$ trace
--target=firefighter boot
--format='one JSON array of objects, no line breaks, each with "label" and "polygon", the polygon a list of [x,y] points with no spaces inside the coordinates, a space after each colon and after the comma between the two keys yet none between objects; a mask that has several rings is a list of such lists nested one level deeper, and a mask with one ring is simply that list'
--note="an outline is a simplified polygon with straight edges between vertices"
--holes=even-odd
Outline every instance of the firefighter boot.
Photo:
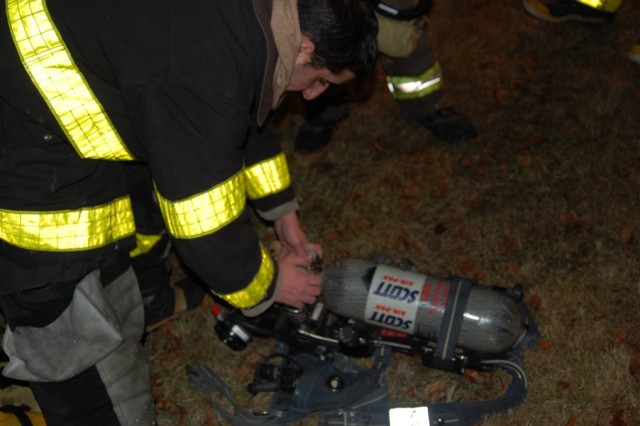
[{"label": "firefighter boot", "polygon": [[450,107],[441,108],[419,119],[419,123],[429,129],[436,138],[448,142],[460,142],[472,139],[477,136],[477,132],[471,120],[463,114]]},{"label": "firefighter boot", "polygon": [[316,114],[306,120],[299,129],[294,142],[294,151],[301,153],[309,153],[317,151],[321,149],[330,143],[333,133],[337,126],[349,116],[350,104],[346,103],[326,106]]}]

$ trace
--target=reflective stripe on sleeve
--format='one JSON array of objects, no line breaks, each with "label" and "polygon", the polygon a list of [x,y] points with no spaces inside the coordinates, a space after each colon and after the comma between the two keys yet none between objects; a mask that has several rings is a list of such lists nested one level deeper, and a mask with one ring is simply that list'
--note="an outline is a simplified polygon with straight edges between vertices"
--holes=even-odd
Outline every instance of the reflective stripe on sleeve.
[{"label": "reflective stripe on sleeve", "polygon": [[46,102],[64,132],[78,153],[83,158],[114,160],[130,160],[134,158],[125,146],[99,101],[95,96],[76,65],[52,20],[43,0],[7,0],[6,6],[12,36],[23,64],[32,81]]},{"label": "reflective stripe on sleeve", "polygon": [[188,239],[197,238],[215,232],[228,224],[239,216],[244,210],[246,203],[244,173],[241,171],[232,177],[207,191],[179,201],[170,201],[165,198],[157,191],[158,200],[167,228],[172,236],[182,239]]},{"label": "reflective stripe on sleeve", "polygon": [[18,247],[31,250],[61,252],[86,250],[99,248],[115,242],[126,237],[134,235],[135,228],[130,200],[128,197],[123,197],[108,204],[80,209],[49,212],[35,212],[15,211],[0,209],[0,239]]},{"label": "reflective stripe on sleeve", "polygon": [[275,268],[272,260],[266,249],[261,244],[261,266],[254,278],[245,289],[229,294],[219,296],[226,301],[237,308],[244,309],[254,306],[262,300],[266,294],[273,279],[274,272]]},{"label": "reflective stripe on sleeve", "polygon": [[249,167],[244,170],[246,180],[247,194],[250,199],[257,199],[280,192],[291,185],[291,180],[285,154],[281,153],[274,157],[255,164]]}]

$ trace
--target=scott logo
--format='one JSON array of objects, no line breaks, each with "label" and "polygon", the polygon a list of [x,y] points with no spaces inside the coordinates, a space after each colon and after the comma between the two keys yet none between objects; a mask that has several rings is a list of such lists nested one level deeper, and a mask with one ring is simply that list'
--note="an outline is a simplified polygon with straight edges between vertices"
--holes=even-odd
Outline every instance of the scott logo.
[{"label": "scott logo", "polygon": [[398,301],[403,302],[410,304],[414,302],[420,293],[420,290],[412,290],[400,285],[389,283],[382,281],[378,286],[373,293],[374,295],[387,298]]}]

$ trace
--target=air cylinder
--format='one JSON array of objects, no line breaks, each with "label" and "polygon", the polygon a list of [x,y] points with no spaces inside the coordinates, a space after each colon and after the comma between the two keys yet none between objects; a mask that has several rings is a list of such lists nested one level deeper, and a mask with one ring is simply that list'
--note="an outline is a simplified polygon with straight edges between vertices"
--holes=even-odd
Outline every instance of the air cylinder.
[{"label": "air cylinder", "polygon": [[[437,277],[358,259],[346,259],[324,271],[323,275],[322,294],[328,309],[340,316],[431,340],[438,341],[448,299],[452,296],[453,280]],[[516,301],[502,292],[480,284],[472,284],[463,315],[457,346],[470,351],[489,354],[501,353],[511,348],[525,330]]]}]

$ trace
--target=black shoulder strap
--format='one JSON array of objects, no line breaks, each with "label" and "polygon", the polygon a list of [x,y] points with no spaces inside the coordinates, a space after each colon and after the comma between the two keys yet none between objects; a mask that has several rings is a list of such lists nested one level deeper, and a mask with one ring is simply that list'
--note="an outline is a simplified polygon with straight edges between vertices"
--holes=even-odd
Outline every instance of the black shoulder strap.
[{"label": "black shoulder strap", "polygon": [[[284,418],[276,414],[271,413],[263,414],[254,414],[242,408],[235,398],[230,388],[225,384],[223,380],[206,365],[195,366],[197,367],[186,366],[188,379],[208,398],[215,409],[231,424],[235,426],[270,425],[284,425],[288,423]],[[227,399],[232,406],[234,412],[227,410],[224,405],[217,401],[212,394],[214,392],[219,392]]]}]

